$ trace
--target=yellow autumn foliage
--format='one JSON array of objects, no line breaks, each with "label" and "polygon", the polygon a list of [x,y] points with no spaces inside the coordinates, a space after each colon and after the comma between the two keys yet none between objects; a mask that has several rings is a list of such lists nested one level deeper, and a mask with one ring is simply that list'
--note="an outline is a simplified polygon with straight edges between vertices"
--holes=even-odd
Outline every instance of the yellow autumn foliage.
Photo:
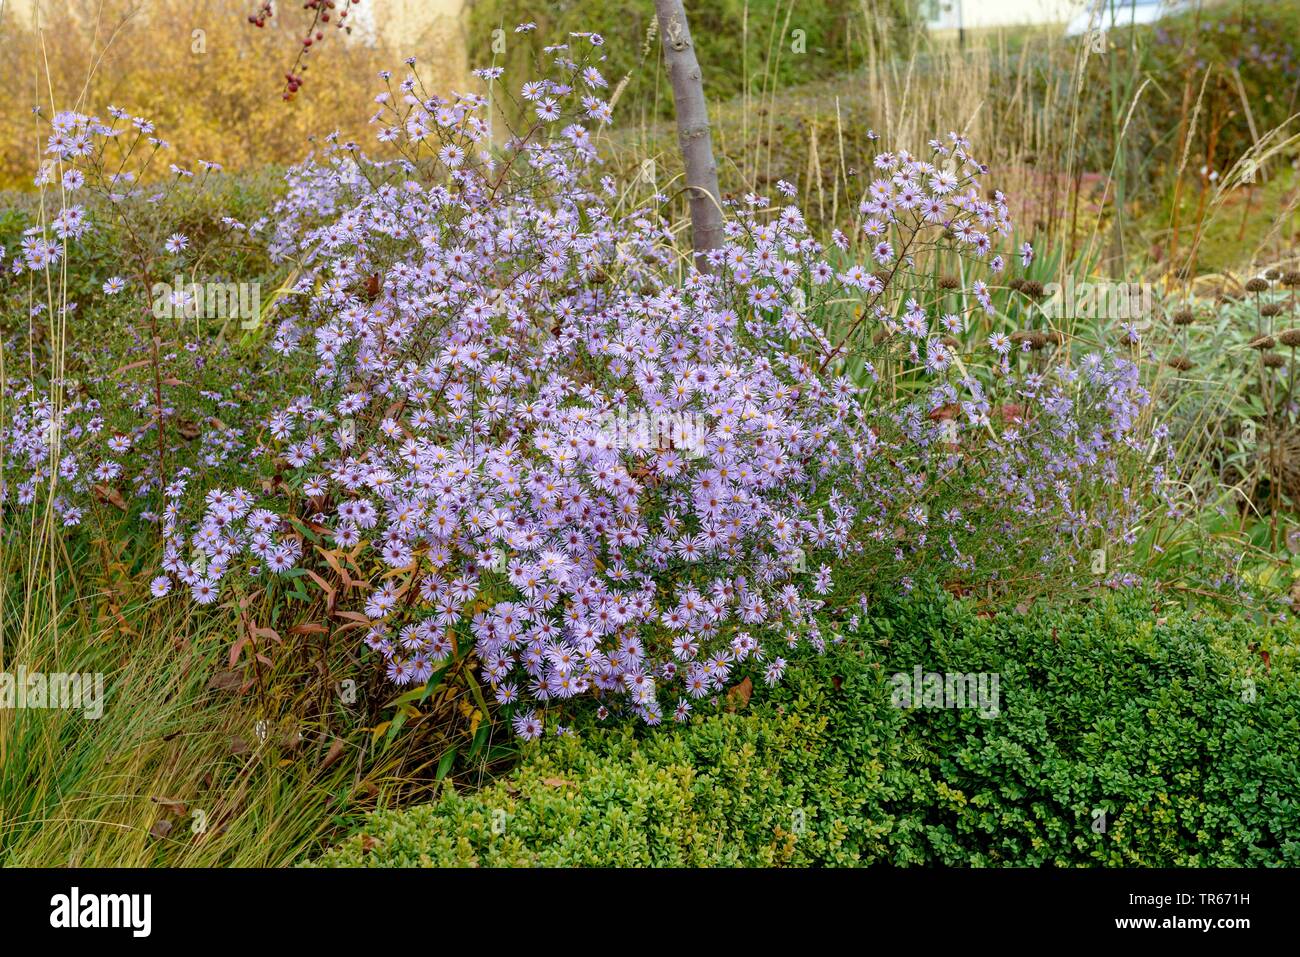
[{"label": "yellow autumn foliage", "polygon": [[[363,142],[376,91],[383,87],[376,73],[387,67],[400,77],[404,55],[418,56],[421,76],[430,92],[446,92],[460,84],[463,61],[459,34],[450,22],[435,30],[356,30],[349,35],[329,24],[306,58],[305,86],[289,103],[282,100],[286,72],[293,70],[310,14],[292,5],[277,5],[277,14],[260,29],[247,21],[258,5],[250,0],[61,0],[58,4],[31,0],[0,13],[0,74],[6,78],[6,94],[0,103],[0,189],[30,186],[49,126],[31,112],[37,105],[46,119],[58,110],[72,109],[104,116],[110,104],[154,121],[157,135],[173,144],[170,160],[191,168],[198,158],[220,163],[228,170],[295,162],[310,148],[309,139],[337,131]],[[397,35],[401,50],[386,38]]]}]

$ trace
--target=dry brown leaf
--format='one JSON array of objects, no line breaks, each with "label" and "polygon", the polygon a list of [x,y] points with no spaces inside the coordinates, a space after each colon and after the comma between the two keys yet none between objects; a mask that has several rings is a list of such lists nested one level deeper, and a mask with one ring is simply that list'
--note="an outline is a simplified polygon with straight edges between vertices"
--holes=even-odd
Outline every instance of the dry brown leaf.
[{"label": "dry brown leaf", "polygon": [[210,679],[207,686],[208,690],[229,691],[238,691],[242,684],[242,678],[238,671],[231,670],[226,670],[215,673]]},{"label": "dry brown leaf", "polygon": [[103,503],[111,504],[120,510],[126,511],[128,507],[120,492],[114,488],[101,484],[94,484],[91,489],[97,500]]},{"label": "dry brown leaf", "polygon": [[742,681],[727,691],[727,699],[732,708],[743,708],[747,706],[753,693],[753,685],[750,677],[745,677]]},{"label": "dry brown leaf", "polygon": [[341,739],[335,737],[321,765],[321,770],[327,769],[339,760],[345,750],[345,742]]}]

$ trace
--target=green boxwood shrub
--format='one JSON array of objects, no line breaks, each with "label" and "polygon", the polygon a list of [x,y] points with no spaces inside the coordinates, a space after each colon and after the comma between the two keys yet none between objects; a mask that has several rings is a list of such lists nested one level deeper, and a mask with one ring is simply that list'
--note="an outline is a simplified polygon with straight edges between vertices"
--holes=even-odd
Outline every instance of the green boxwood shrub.
[{"label": "green boxwood shrub", "polygon": [[[315,863],[328,866],[546,866],[855,865],[859,864],[1208,866],[1300,864],[1300,692],[1295,663],[1295,633],[1175,610],[1154,612],[1150,596],[1110,597],[1089,607],[981,617],[969,606],[944,596],[882,609],[826,657],[801,662],[784,687],[756,692],[748,711],[699,718],[679,729],[584,724],[527,752],[514,772],[479,791],[462,795],[449,786],[433,804],[372,814],[360,830]],[[999,674],[1000,714],[988,719],[971,710],[895,708],[890,676],[919,664],[925,671]]]}]

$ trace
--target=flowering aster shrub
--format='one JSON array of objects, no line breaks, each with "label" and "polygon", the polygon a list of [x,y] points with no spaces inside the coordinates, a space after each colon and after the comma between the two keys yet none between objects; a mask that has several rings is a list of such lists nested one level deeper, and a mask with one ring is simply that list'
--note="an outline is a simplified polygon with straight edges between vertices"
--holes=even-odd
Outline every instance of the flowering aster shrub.
[{"label": "flowering aster shrub", "polygon": [[[957,134],[930,144],[930,158],[883,152],[862,205],[861,236],[833,235],[827,247],[810,234],[786,184],[777,205],[755,195],[730,204],[725,245],[709,253],[710,273],[692,270],[661,210],[669,200],[600,175],[599,129],[610,120],[597,35],[577,34],[547,52],[550,70],[518,91],[531,121],[496,148],[487,96],[427,96],[413,74],[395,83],[387,73],[375,116],[379,158],[335,137],[291,173],[265,242],[292,277],[264,354],[280,403],[239,421],[220,471],[211,460],[141,465],[141,476],[124,476],[113,455],[126,440],[114,434],[59,471],[69,493],[126,480],[162,489],[163,563],[151,589],[159,599],[179,589],[205,606],[261,588],[301,591],[308,578],[326,595],[326,613],[358,627],[396,685],[418,684],[469,655],[522,737],[536,737],[567,700],[586,696],[654,724],[712,700],[745,672],[780,681],[792,648],[835,640],[826,623],[880,587],[911,588],[917,576],[957,578],[966,585],[1077,561],[1079,551],[1129,536],[1143,506],[1129,483],[1151,450],[1142,426],[1147,397],[1133,362],[1115,354],[1053,357],[1024,339],[1025,369],[1001,333],[962,352],[994,309],[989,284],[1006,266],[997,248],[1012,231],[1005,197],[980,186],[986,172]],[[42,397],[28,392],[9,428],[5,464],[28,471],[18,498],[28,503],[45,477]],[[924,262],[963,260],[970,287],[945,281],[937,292]],[[478,73],[496,96],[511,96],[498,70]]]},{"label": "flowering aster shrub", "polygon": [[192,294],[180,288],[161,298],[155,281],[195,272],[198,262],[216,280],[215,261],[252,272],[256,256],[246,255],[266,220],[246,226],[230,216],[209,217],[204,210],[221,167],[201,160],[197,172],[166,160],[171,148],[149,120],[109,106],[107,119],[67,110],[48,118],[45,155],[34,181],[48,214],[34,217],[11,254],[0,244],[0,312],[5,316],[3,398],[5,417],[0,434],[1,503],[21,508],[44,502],[66,528],[106,511],[154,524],[161,520],[160,493],[166,479],[220,468],[245,449],[244,421],[256,408],[249,395],[265,388],[258,369],[233,350],[225,329],[200,329]]}]

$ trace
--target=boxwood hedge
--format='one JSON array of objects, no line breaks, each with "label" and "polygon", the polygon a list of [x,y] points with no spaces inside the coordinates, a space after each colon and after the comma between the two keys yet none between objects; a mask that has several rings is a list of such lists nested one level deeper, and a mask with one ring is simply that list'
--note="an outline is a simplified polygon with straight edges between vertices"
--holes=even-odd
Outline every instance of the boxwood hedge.
[{"label": "boxwood hedge", "polygon": [[[474,793],[446,790],[435,803],[372,814],[360,830],[314,863],[330,866],[540,866],[853,865],[886,862],[902,865],[1062,865],[1179,866],[1300,864],[1300,682],[1296,682],[1296,631],[1161,607],[1150,595],[1102,597],[1087,606],[983,617],[970,605],[941,595],[881,609],[825,656],[800,662],[782,688],[757,691],[746,710],[696,718],[681,728],[647,729],[579,723],[572,733],[529,748],[510,774]],[[926,672],[998,674],[1000,710],[993,718],[968,708],[894,707],[893,674],[911,675],[917,664]]]}]

